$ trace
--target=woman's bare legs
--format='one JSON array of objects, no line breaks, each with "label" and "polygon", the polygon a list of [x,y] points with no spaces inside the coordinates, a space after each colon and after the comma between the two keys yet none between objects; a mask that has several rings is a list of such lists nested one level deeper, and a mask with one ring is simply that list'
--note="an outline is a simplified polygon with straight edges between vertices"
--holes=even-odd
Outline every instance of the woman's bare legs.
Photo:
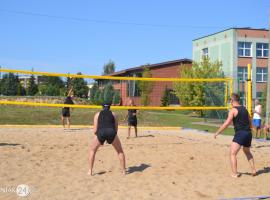
[{"label": "woman's bare legs", "polygon": [[116,151],[117,152],[120,163],[122,169],[122,173],[125,174],[126,172],[125,157],[121,144],[121,143],[117,135],[116,135],[114,140],[112,144]]},{"label": "woman's bare legs", "polygon": [[95,136],[93,140],[91,146],[90,144],[89,155],[89,168],[88,175],[93,175],[92,172],[94,164],[95,156],[96,153],[98,149],[101,145],[97,138],[97,136]]},{"label": "woman's bare legs", "polygon": [[67,125],[68,129],[70,129],[70,125],[71,121],[70,117],[67,117]]},{"label": "woman's bare legs", "polygon": [[138,133],[137,129],[137,126],[134,126],[135,132],[135,137],[137,137],[137,131]]},{"label": "woman's bare legs", "polygon": [[130,138],[131,126],[128,126],[128,135],[127,139],[129,139]]},{"label": "woman's bare legs", "polygon": [[63,128],[65,128],[65,119],[62,115],[61,117],[61,121],[62,121]]}]

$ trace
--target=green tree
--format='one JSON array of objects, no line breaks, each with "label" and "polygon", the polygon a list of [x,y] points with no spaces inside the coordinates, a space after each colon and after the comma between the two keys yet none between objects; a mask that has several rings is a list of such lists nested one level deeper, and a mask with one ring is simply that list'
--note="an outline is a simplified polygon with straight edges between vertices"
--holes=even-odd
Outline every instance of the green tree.
[{"label": "green tree", "polygon": [[33,96],[38,93],[38,86],[35,82],[35,78],[34,75],[31,75],[26,89],[26,92],[28,96]]},{"label": "green tree", "polygon": [[163,91],[163,95],[161,101],[161,105],[164,106],[168,106],[169,105],[170,91],[170,89],[169,91],[166,85],[164,92]]},{"label": "green tree", "polygon": [[114,88],[111,83],[107,83],[104,88],[104,96],[103,101],[108,103],[108,102],[112,103],[114,94]]},{"label": "green tree", "polygon": [[262,96],[260,102],[262,106],[262,116],[266,116],[266,107],[267,93],[267,87],[266,85],[263,89]]},{"label": "green tree", "polygon": [[[184,106],[200,106],[209,105],[207,106],[221,104],[225,101],[221,100],[224,98],[224,83],[219,83],[213,82],[215,83],[197,82],[174,82],[173,87],[176,95],[180,100],[180,104]],[[221,68],[221,62],[217,62],[211,63],[209,57],[204,57],[202,61],[198,63],[193,61],[192,67],[186,66],[184,65],[180,66],[180,75],[179,73],[180,78],[224,78],[224,74]],[[199,113],[202,117],[205,113],[203,111],[199,111]]]},{"label": "green tree", "polygon": [[121,100],[120,91],[116,90],[118,91],[115,91],[112,102],[113,105],[119,105]]},{"label": "green tree", "polygon": [[103,75],[107,75],[115,72],[115,63],[113,61],[109,60],[109,62],[104,65],[103,68]]},{"label": "green tree", "polygon": [[[153,85],[153,83],[149,81],[140,81],[139,84],[138,84],[141,96],[141,103],[144,107],[145,106],[149,105],[150,101],[150,100],[149,96],[152,91]],[[146,65],[144,66],[143,67],[142,77],[144,78],[151,78],[152,76],[151,72],[149,68],[149,65]]]},{"label": "green tree", "polygon": [[61,94],[61,90],[64,88],[65,88],[64,82],[60,77],[42,76],[40,78],[40,82],[38,86],[39,92],[40,90],[40,95],[55,96],[59,96]]},{"label": "green tree", "polygon": [[100,90],[98,89],[95,93],[93,103],[99,105],[98,101],[100,94]]},{"label": "green tree", "polygon": [[104,90],[100,90],[100,92],[98,98],[98,103],[100,106],[103,102],[104,104]]},{"label": "green tree", "polygon": [[[78,97],[85,98],[87,97],[89,89],[87,85],[87,82],[82,78],[74,78],[71,83],[73,87],[74,93],[74,95]],[[79,72],[79,73],[76,74],[81,75],[83,74]]]},{"label": "green tree", "polygon": [[95,82],[90,90],[90,100],[92,104],[95,104],[95,95],[99,89],[97,83]]},{"label": "green tree", "polygon": [[21,84],[18,76],[16,76],[16,82],[18,83],[17,92],[17,96],[25,96],[26,94],[26,90]]},{"label": "green tree", "polygon": [[9,74],[4,74],[1,81],[1,94],[9,96],[21,95],[22,93],[20,89],[20,83],[18,77],[16,76],[12,73],[7,73]]}]

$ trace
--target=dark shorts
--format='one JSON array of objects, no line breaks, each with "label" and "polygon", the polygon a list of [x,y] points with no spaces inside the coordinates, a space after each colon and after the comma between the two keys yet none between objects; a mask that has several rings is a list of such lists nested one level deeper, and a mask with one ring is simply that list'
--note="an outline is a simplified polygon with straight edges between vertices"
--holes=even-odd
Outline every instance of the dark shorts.
[{"label": "dark shorts", "polygon": [[137,118],[131,118],[133,119],[128,119],[128,126],[137,126]]},{"label": "dark shorts", "polygon": [[116,129],[110,128],[102,128],[104,129],[99,129],[97,133],[97,137],[100,143],[103,145],[106,140],[108,144],[112,144],[115,138],[115,137],[117,134],[115,130]]},{"label": "dark shorts", "polygon": [[251,146],[252,136],[252,135],[250,131],[239,131],[235,133],[233,140],[233,142],[235,142],[242,146],[246,147],[250,147]]},{"label": "dark shorts", "polygon": [[63,107],[62,112],[62,116],[65,117],[70,117],[70,110],[68,109],[64,109]]}]

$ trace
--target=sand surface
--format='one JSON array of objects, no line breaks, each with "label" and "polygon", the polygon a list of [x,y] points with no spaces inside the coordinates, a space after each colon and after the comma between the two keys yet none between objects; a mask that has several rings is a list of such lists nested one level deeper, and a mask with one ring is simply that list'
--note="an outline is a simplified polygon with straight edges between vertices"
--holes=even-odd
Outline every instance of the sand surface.
[{"label": "sand surface", "polygon": [[119,134],[126,155],[128,172],[125,176],[121,174],[118,158],[112,146],[106,144],[97,152],[94,170],[95,175],[91,177],[86,175],[88,170],[88,151],[90,142],[93,137],[90,128],[74,128],[68,131],[61,128],[0,128],[0,199],[21,199],[14,191],[6,192],[4,188],[13,188],[21,184],[27,184],[30,188],[31,193],[25,199],[74,200],[99,199],[109,200],[173,199],[217,199],[238,197],[270,195],[270,142],[254,141],[252,151],[255,157],[258,176],[253,177],[249,174],[250,170],[246,159],[242,151],[238,154],[238,168],[242,176],[236,179],[230,177],[229,154],[229,147],[232,137],[228,136],[221,136],[215,140],[211,134],[206,134],[192,130],[139,130],[140,137],[136,138],[126,139],[127,129],[120,129]]}]

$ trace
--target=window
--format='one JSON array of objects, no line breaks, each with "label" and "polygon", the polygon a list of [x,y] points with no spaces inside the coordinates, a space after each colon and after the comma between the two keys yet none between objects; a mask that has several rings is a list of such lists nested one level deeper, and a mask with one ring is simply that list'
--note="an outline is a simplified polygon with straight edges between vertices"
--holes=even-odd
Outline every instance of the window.
[{"label": "window", "polygon": [[247,71],[247,67],[238,67],[238,74],[237,75],[238,81],[246,81],[248,76]]},{"label": "window", "polygon": [[140,91],[139,87],[138,83],[139,85],[138,81],[127,81],[127,96],[132,97],[139,97],[141,92]]},{"label": "window", "polygon": [[262,100],[263,99],[262,96],[263,92],[256,92],[256,97],[258,100]]},{"label": "window", "polygon": [[169,104],[172,105],[179,105],[179,101],[180,103],[179,99],[175,94],[173,90],[168,90],[170,91],[169,96]]},{"label": "window", "polygon": [[246,99],[245,92],[240,92],[239,94],[240,98],[240,102],[239,103],[244,106],[245,106],[246,103]]},{"label": "window", "polygon": [[241,57],[251,57],[251,42],[238,42],[238,56]]},{"label": "window", "polygon": [[202,57],[208,57],[209,56],[208,49],[209,48],[205,48],[203,49],[202,50]]},{"label": "window", "polygon": [[[139,81],[129,81],[131,80],[127,81],[127,96],[132,97],[139,97],[141,96],[141,92],[139,88]],[[135,74],[131,74],[130,77],[142,77],[142,73],[133,73]]]},{"label": "window", "polygon": [[256,82],[267,82],[267,68],[257,67],[256,72]]},{"label": "window", "polygon": [[269,46],[268,48],[268,43],[257,43],[256,46],[256,53],[257,57],[265,58],[268,57],[268,50]]}]

